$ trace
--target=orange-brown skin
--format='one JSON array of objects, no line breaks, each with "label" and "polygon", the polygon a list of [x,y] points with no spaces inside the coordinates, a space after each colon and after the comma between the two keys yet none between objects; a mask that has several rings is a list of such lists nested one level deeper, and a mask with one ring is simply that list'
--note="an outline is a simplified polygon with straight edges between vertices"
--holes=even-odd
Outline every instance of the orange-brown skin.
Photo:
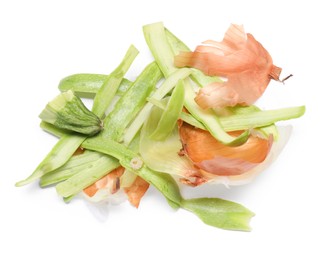
[{"label": "orange-brown skin", "polygon": [[[196,48],[194,52],[182,52],[174,58],[176,67],[193,67],[202,70],[205,74],[213,76],[220,76],[228,78],[225,83],[212,83],[212,90],[210,86],[204,86],[197,95],[196,102],[203,108],[231,106],[238,104],[252,104],[261,96],[267,87],[271,79],[279,80],[281,69],[273,64],[273,60],[265,48],[250,34],[245,34],[243,26],[235,25],[231,25],[227,31],[224,38],[221,42],[210,40],[203,42],[206,45],[201,45]],[[217,88],[220,93],[216,93]]]},{"label": "orange-brown skin", "polygon": [[118,167],[97,181],[93,184],[83,190],[85,194],[89,196],[89,197],[93,197],[98,190],[104,188],[109,188],[112,194],[113,193],[114,193],[120,188],[119,181],[120,176],[123,174],[125,169],[122,167]]},{"label": "orange-brown skin", "polygon": [[137,177],[131,186],[127,188],[124,188],[124,190],[127,195],[130,202],[134,207],[138,208],[141,198],[142,198],[149,187],[149,183],[147,182],[143,179],[138,176]]},{"label": "orange-brown skin", "polygon": [[[232,175],[239,175],[249,170],[265,160],[266,156],[267,156],[272,144],[272,138],[266,139],[251,135],[247,141],[247,142],[239,146],[231,147],[233,146],[227,146],[218,141],[207,131],[196,128],[186,123],[179,124],[179,132],[183,147],[185,153],[194,164],[198,168],[202,171],[217,175],[227,176]],[[239,131],[229,133],[234,136],[237,136],[242,133],[240,131]]]},{"label": "orange-brown skin", "polygon": [[[112,194],[116,193],[120,188],[120,178],[126,169],[120,166],[109,173],[93,184],[83,190],[84,193],[90,197],[94,196],[98,190],[108,188]],[[134,207],[138,207],[141,199],[149,187],[149,183],[148,183],[143,179],[137,176],[135,180],[130,187],[124,188],[124,192],[125,192],[130,202]]]}]

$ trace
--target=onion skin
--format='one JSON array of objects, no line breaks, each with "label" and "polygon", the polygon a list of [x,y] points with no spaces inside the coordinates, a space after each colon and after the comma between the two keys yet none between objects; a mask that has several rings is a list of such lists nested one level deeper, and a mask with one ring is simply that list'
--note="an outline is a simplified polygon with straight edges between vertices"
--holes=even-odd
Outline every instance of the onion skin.
[{"label": "onion skin", "polygon": [[92,197],[96,194],[98,190],[106,188],[109,189],[110,193],[113,194],[117,192],[119,190],[120,186],[119,177],[123,174],[125,169],[122,167],[118,167],[97,181],[93,184],[84,189],[83,192],[90,197]]},{"label": "onion skin", "polygon": [[[120,188],[120,178],[123,174],[125,170],[125,167],[118,167],[93,184],[84,189],[83,192],[89,197],[93,197],[99,190],[106,189],[112,194],[116,193]],[[130,187],[124,188],[124,192],[125,192],[129,201],[134,207],[138,208],[141,199],[149,188],[149,184],[143,179],[138,176],[137,177]]]},{"label": "onion skin", "polygon": [[134,207],[138,208],[140,203],[141,198],[142,198],[149,187],[149,183],[145,181],[145,180],[138,176],[137,177],[131,186],[127,188],[124,188],[124,190],[127,196],[129,201]]},{"label": "onion skin", "polygon": [[197,95],[196,101],[203,109],[230,106],[233,106],[237,104],[248,105],[252,104],[263,94],[271,79],[278,81],[282,69],[274,65],[271,55],[268,52],[251,34],[245,32],[243,26],[232,24],[227,31],[222,41],[207,40],[201,45],[197,46],[194,52],[182,52],[176,56],[174,62],[176,67],[191,67],[196,68],[211,76],[218,76],[227,78],[226,83],[221,83],[217,82],[203,87]]},{"label": "onion skin", "polygon": [[[271,136],[268,140],[254,135],[250,136],[246,143],[239,146],[231,147],[233,146],[227,146],[218,141],[207,131],[195,127],[183,122],[179,123],[179,130],[181,141],[183,145],[183,152],[194,164],[206,177],[210,174],[218,176],[226,176],[239,175],[253,168],[265,160],[269,152],[273,142],[273,138]],[[242,131],[236,131],[228,133],[234,136],[238,136]]]}]

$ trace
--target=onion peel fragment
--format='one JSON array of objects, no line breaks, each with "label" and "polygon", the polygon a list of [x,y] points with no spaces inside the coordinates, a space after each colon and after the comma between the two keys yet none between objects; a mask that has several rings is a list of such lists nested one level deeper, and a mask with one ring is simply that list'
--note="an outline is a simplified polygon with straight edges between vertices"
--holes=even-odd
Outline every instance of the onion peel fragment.
[{"label": "onion peel fragment", "polygon": [[93,184],[84,189],[83,192],[90,197],[93,197],[99,190],[104,189],[108,189],[112,195],[113,194],[115,193],[119,190],[120,186],[120,177],[124,172],[124,168],[122,167],[118,167],[97,181]]},{"label": "onion peel fragment", "polygon": [[[255,135],[250,135],[246,143],[239,146],[227,146],[218,141],[207,131],[195,127],[183,122],[179,123],[179,132],[183,148],[183,153],[193,162],[194,166],[198,168],[204,177],[208,178],[212,174],[218,176],[224,176],[239,175],[244,173],[253,168],[265,160],[271,148],[273,141],[272,135],[267,139],[265,139]],[[241,134],[241,130],[228,133],[234,136]]]},{"label": "onion peel fragment", "polygon": [[267,50],[249,33],[246,34],[242,25],[231,24],[224,37],[221,42],[210,40],[204,41],[202,45],[197,46],[194,52],[181,52],[175,57],[174,64],[178,67],[191,67],[196,68],[211,76],[219,76],[227,78],[227,81],[223,83],[214,83],[204,86],[199,92],[196,98],[196,102],[204,109],[218,107],[233,106],[237,104],[246,105],[253,104],[263,93],[267,87],[271,79],[278,81],[282,69],[274,65],[271,57]]},{"label": "onion peel fragment", "polygon": [[138,208],[140,203],[141,198],[142,198],[149,187],[149,183],[145,181],[145,180],[138,176],[137,177],[131,186],[127,188],[124,188],[124,190],[127,196],[129,201],[134,207]]}]

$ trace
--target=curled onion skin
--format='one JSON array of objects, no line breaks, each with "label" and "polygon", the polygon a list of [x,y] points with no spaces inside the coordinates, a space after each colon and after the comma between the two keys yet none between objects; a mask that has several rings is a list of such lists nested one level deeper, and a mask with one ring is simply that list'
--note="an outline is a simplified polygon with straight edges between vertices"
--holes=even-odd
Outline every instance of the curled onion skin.
[{"label": "curled onion skin", "polygon": [[[250,170],[265,160],[271,148],[273,142],[273,138],[265,139],[258,136],[251,135],[247,141],[247,142],[239,146],[231,147],[233,146],[227,146],[216,140],[209,132],[195,127],[183,122],[179,123],[179,130],[181,141],[183,145],[183,152],[206,177],[210,174],[218,176],[223,176],[240,175]],[[242,132],[238,131],[229,133],[234,136],[237,136]]]},{"label": "curled onion skin", "polygon": [[272,58],[266,49],[250,34],[245,33],[243,26],[232,24],[227,31],[224,38],[221,42],[210,40],[203,42],[204,45],[197,46],[194,52],[182,52],[176,56],[174,62],[177,67],[191,67],[199,69],[208,75],[227,77],[226,83],[213,83],[202,88],[199,92],[196,98],[196,102],[204,109],[218,107],[233,106],[237,104],[249,105],[254,103],[263,93],[267,87],[271,79],[278,80],[282,69],[274,65]]}]

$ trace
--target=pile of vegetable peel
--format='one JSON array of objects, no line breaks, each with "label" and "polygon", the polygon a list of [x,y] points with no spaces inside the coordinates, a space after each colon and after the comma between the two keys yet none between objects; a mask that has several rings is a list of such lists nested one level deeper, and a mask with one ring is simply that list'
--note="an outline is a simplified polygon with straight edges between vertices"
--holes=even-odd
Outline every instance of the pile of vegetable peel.
[{"label": "pile of vegetable peel", "polygon": [[[188,210],[196,215],[206,224],[223,229],[247,231],[251,229],[249,223],[254,213],[238,203],[218,198],[201,198],[187,199],[182,196],[178,183],[194,187],[211,183],[221,183],[227,186],[244,184],[252,180],[275,160],[288,138],[289,131],[276,125],[278,121],[294,119],[304,115],[305,106],[262,110],[254,104],[263,94],[271,80],[280,81],[281,68],[274,65],[271,55],[250,33],[246,34],[242,25],[230,25],[222,41],[206,40],[192,51],[160,22],[142,26],[145,40],[154,58],[133,81],[124,77],[139,52],[133,45],[129,47],[121,62],[109,75],[97,74],[76,74],[63,78],[59,85],[60,94],[48,103],[40,115],[42,129],[60,138],[31,175],[15,184],[22,186],[38,180],[41,187],[55,186],[57,192],[67,203],[79,195],[92,203],[107,200],[121,192],[134,207],[138,208],[142,199],[151,184],[162,193],[172,208]],[[87,108],[81,98],[88,93],[93,100],[92,110]]]}]

